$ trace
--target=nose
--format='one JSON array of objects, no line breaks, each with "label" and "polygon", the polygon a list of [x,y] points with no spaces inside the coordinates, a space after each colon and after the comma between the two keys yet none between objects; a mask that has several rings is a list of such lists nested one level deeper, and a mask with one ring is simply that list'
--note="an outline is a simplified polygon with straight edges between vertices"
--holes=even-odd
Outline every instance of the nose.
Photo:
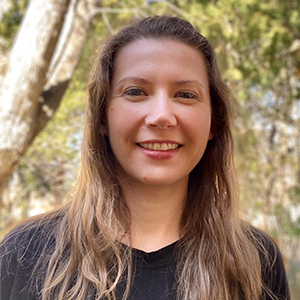
[{"label": "nose", "polygon": [[176,116],[174,112],[174,102],[167,95],[163,94],[162,94],[155,97],[153,97],[153,100],[149,106],[149,111],[145,119],[145,122],[147,126],[154,126],[161,129],[164,129],[173,127],[177,125],[177,120]]}]

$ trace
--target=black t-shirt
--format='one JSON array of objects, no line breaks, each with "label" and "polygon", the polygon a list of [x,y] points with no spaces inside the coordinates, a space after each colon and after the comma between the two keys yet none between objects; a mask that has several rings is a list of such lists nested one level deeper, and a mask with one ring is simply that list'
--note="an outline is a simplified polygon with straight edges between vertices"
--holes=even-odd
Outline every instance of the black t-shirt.
[{"label": "black t-shirt", "polygon": [[[0,260],[1,264],[0,283],[0,300],[36,300],[41,299],[39,286],[42,286],[43,278],[40,278],[29,288],[27,283],[32,282],[31,275],[39,257],[46,255],[44,251],[54,246],[54,238],[48,239],[47,227],[40,226],[26,231],[20,227],[13,230],[4,240],[0,245]],[[175,277],[175,252],[176,242],[157,251],[148,253],[133,248],[133,252],[135,271],[132,286],[127,300],[176,300]],[[270,257],[277,257],[270,273],[263,275],[263,280],[269,287],[280,299],[285,300],[290,299],[286,275],[282,259],[278,249],[273,247],[273,244],[269,241],[270,245],[264,245],[269,251]],[[120,295],[122,295],[125,289],[125,281],[121,281],[118,286],[116,291],[117,299],[121,299]],[[264,296],[262,300],[271,300],[269,296]],[[267,241],[264,237],[264,244]],[[87,299],[93,299],[92,296]]]},{"label": "black t-shirt", "polygon": [[[133,249],[134,264],[135,268],[133,283],[129,295],[128,300],[176,300],[175,281],[175,250],[176,242],[157,251],[147,253],[141,250]],[[120,294],[122,296],[125,289],[125,283],[121,281],[117,288],[117,294],[121,300]]]}]

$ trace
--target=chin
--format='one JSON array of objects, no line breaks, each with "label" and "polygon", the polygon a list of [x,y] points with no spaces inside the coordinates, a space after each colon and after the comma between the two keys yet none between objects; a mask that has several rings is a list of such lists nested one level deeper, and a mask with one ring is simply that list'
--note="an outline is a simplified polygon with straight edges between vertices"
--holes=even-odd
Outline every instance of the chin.
[{"label": "chin", "polygon": [[164,186],[168,186],[180,183],[188,183],[188,176],[183,178],[177,178],[166,176],[158,176],[160,175],[153,176],[153,174],[151,175],[143,175],[141,179],[141,182],[147,185],[151,186],[151,185],[155,186],[159,186],[163,187]]}]

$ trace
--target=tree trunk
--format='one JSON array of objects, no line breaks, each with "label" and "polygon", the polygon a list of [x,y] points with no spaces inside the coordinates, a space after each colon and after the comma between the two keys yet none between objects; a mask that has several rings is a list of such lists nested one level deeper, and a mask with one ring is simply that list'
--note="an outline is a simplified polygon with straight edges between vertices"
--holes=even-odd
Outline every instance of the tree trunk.
[{"label": "tree trunk", "polygon": [[68,86],[78,62],[90,27],[94,9],[98,1],[94,0],[31,0],[28,7],[18,35],[10,55],[9,65],[0,89],[0,208],[2,201],[2,194],[7,185],[14,167],[26,151],[36,136],[53,116]]}]

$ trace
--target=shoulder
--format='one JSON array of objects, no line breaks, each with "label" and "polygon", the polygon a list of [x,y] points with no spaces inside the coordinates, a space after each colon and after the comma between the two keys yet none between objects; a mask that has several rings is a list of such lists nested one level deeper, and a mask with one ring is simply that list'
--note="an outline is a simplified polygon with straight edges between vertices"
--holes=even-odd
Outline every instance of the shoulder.
[{"label": "shoulder", "polygon": [[266,294],[263,299],[272,299],[268,294],[275,295],[278,299],[282,299],[286,300],[290,299],[289,289],[288,285],[287,278],[282,255],[275,241],[267,234],[259,229],[249,225],[246,233],[257,249],[259,254],[261,265],[262,282],[265,289]]},{"label": "shoulder", "polygon": [[1,253],[0,258],[4,255],[13,255],[17,253],[21,255],[28,251],[35,252],[40,248],[45,246],[46,241],[48,241],[47,244],[54,242],[54,234],[57,227],[58,222],[57,218],[50,218],[43,216],[38,216],[23,223],[16,227],[5,236],[3,240],[0,244]]},{"label": "shoulder", "polygon": [[16,299],[13,295],[22,291],[31,279],[31,275],[37,264],[41,256],[48,254],[54,249],[55,243],[55,234],[58,222],[57,218],[46,218],[42,216],[25,222],[15,228],[10,232],[6,236],[0,244],[0,299]]}]

